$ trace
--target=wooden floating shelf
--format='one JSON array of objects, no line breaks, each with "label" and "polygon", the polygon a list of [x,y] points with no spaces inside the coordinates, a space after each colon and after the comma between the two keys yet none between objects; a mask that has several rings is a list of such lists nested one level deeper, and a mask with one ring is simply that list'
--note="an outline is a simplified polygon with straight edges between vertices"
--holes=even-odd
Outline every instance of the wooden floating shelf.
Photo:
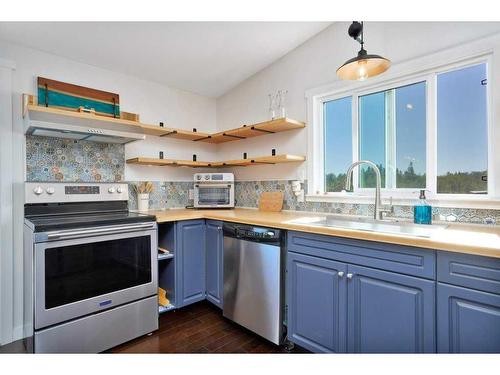
[{"label": "wooden floating shelf", "polygon": [[199,141],[218,144],[238,140],[250,138],[267,134],[277,133],[305,127],[305,123],[288,118],[281,118],[252,125],[245,125],[241,127],[220,132],[211,135],[206,138],[197,140]]},{"label": "wooden floating shelf", "polygon": [[168,166],[191,167],[195,168],[199,167],[214,168],[246,166],[273,164],[293,162],[301,162],[305,161],[305,157],[303,156],[283,154],[284,155],[267,156],[217,162],[192,161],[186,160],[159,159],[153,158],[143,158],[139,157],[126,160],[127,164],[132,164],[154,166]]},{"label": "wooden floating shelf", "polygon": [[37,105],[38,101],[36,96],[27,94],[23,94],[23,117],[29,114],[31,120],[61,123],[71,123],[77,125],[96,127],[100,127],[106,125],[113,125],[122,126],[146,135],[217,144],[232,141],[250,138],[262,135],[282,132],[305,127],[305,123],[288,118],[281,118],[252,125],[245,125],[238,128],[226,130],[225,131],[212,134],[202,132],[164,127],[124,119],[100,116],[94,114],[78,112],[51,107],[41,106]]}]

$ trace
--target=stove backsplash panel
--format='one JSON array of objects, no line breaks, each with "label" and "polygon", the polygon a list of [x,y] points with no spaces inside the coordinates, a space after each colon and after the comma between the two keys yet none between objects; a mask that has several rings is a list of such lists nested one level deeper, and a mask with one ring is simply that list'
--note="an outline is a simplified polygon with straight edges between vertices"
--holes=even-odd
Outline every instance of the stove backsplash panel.
[{"label": "stove backsplash panel", "polygon": [[124,145],[102,143],[36,136],[26,136],[26,181],[49,182],[53,181],[64,182],[121,182],[124,178],[125,154]]}]

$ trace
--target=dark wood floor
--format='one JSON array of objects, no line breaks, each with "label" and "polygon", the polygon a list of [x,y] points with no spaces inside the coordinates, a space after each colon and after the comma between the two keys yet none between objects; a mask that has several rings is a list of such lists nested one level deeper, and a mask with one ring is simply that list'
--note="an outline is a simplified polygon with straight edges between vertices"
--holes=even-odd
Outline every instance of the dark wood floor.
[{"label": "dark wood floor", "polygon": [[[223,317],[221,310],[204,301],[181,309],[165,313],[160,316],[159,330],[148,336],[144,336],[121,345],[110,350],[109,353],[286,353],[282,348],[271,343]],[[298,348],[293,352],[302,352]]]}]

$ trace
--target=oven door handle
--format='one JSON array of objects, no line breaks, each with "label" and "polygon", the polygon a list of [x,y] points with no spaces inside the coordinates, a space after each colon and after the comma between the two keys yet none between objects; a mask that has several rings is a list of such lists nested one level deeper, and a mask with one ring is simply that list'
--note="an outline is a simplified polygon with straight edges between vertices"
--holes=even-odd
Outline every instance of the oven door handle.
[{"label": "oven door handle", "polygon": [[56,231],[47,233],[47,239],[50,241],[55,240],[59,240],[82,237],[86,237],[94,235],[99,235],[119,233],[128,232],[135,230],[146,230],[155,228],[155,222],[149,222],[145,223],[136,224],[115,226],[103,227],[88,228],[79,230],[70,230]]}]

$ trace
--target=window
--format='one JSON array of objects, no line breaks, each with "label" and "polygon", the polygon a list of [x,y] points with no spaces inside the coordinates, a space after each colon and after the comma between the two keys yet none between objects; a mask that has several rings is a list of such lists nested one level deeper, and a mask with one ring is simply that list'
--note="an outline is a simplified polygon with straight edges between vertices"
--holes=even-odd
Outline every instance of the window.
[{"label": "window", "polygon": [[[379,167],[382,179],[382,187],[391,188],[426,188],[426,82],[419,82],[413,84],[365,95],[359,96],[359,160],[371,160]],[[361,166],[359,177],[359,188],[375,188],[375,172],[367,166]]]},{"label": "window", "polygon": [[340,192],[344,188],[346,172],[352,161],[352,97],[346,97],[324,103],[324,145],[325,185],[325,191],[330,192]]},{"label": "window", "polygon": [[[313,168],[311,190],[317,193],[337,194],[343,190],[347,169],[352,162],[358,160],[370,160],[380,168],[382,188],[402,197],[414,197],[418,189],[427,189],[431,197],[488,194],[488,118],[487,57],[472,63],[437,69],[404,81],[400,79],[398,83],[388,83],[360,89],[358,84],[351,90],[344,89],[343,94],[313,97],[322,113],[314,116],[322,122],[320,137],[313,137],[313,142],[322,141],[322,150],[318,150],[314,142],[311,159],[319,168]],[[360,166],[358,174],[353,177],[355,191],[363,196],[364,189],[375,188],[375,172],[367,166]]]},{"label": "window", "polygon": [[488,167],[487,156],[488,149],[487,130],[487,113],[486,64],[480,64],[440,74],[437,77],[437,192],[451,194],[487,194],[487,171]]}]

